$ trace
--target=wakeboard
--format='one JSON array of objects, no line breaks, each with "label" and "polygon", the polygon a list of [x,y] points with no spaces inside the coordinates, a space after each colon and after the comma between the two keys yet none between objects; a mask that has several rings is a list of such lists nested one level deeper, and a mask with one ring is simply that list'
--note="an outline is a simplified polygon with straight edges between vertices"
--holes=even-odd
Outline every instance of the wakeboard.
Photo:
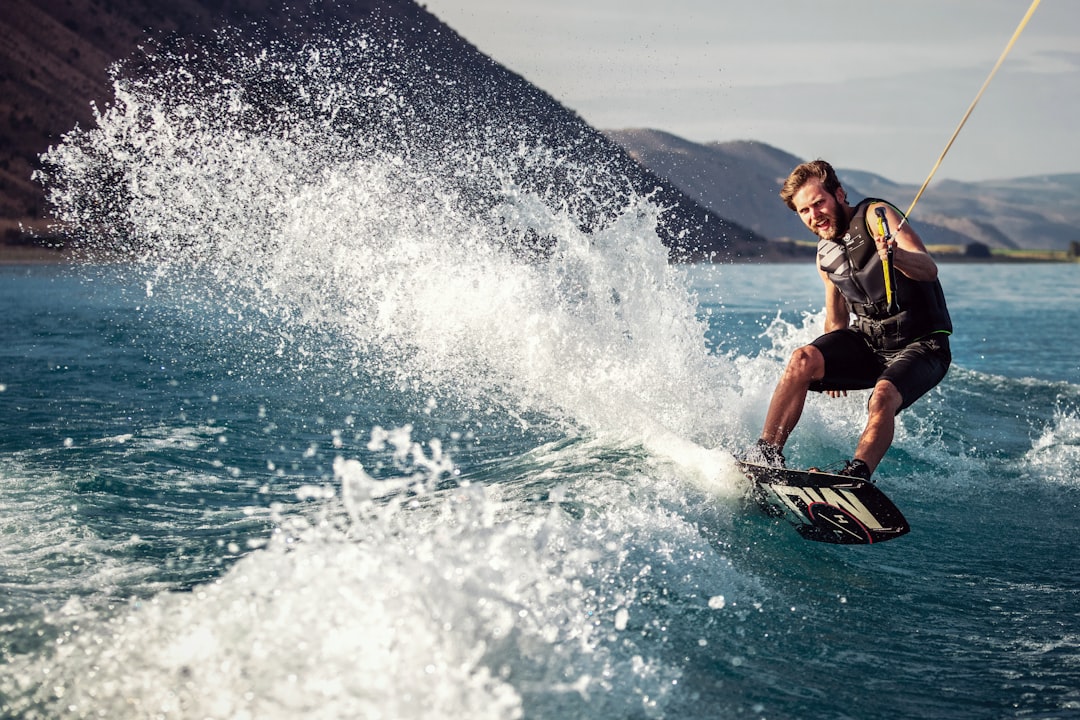
[{"label": "wakeboard", "polygon": [[752,485],[751,496],[768,515],[786,518],[804,539],[837,544],[874,544],[897,538],[909,532],[910,528],[902,513],[882,491],[869,481],[815,470],[786,469],[739,461],[739,468]]}]

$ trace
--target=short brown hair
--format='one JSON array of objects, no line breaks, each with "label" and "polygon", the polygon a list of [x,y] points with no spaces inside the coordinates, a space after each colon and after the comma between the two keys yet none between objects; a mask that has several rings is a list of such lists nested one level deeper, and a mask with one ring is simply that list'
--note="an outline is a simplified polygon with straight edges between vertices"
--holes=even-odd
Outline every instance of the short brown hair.
[{"label": "short brown hair", "polygon": [[823,189],[830,194],[834,194],[842,186],[832,166],[821,158],[813,161],[800,164],[793,170],[785,181],[780,192],[780,197],[791,210],[796,210],[793,201],[793,196],[808,182],[813,179],[820,179],[823,183]]}]

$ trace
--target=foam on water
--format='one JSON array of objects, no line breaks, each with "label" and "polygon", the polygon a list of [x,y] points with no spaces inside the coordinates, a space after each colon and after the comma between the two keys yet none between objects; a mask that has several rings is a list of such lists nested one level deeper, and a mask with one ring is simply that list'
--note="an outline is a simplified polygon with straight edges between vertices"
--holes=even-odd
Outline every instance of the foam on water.
[{"label": "foam on water", "polygon": [[1054,410],[1052,423],[1036,438],[1030,451],[1024,456],[1024,461],[1037,470],[1047,479],[1060,483],[1074,485],[1079,481],[1073,470],[1080,466],[1080,410],[1075,409],[1067,410],[1059,407]]},{"label": "foam on water", "polygon": [[8,608],[26,604],[26,596],[36,596],[36,601],[49,603],[54,593],[78,595],[91,590],[106,596],[118,588],[137,583],[145,583],[149,588],[166,586],[153,580],[156,569],[147,563],[132,562],[123,556],[133,542],[127,538],[119,543],[103,540],[87,530],[78,513],[79,509],[62,489],[70,485],[75,473],[57,470],[44,472],[17,458],[7,457],[0,466],[0,477],[4,490],[4,500],[1,508],[5,541],[0,547],[3,572],[0,576]]},{"label": "foam on water", "polygon": [[[515,485],[469,485],[432,491],[454,468],[448,457],[412,442],[405,430],[372,433],[372,447],[390,453],[400,472],[396,478],[376,480],[354,459],[335,462],[335,485],[297,489],[310,503],[305,511],[280,514],[268,546],[243,558],[220,578],[186,593],[162,592],[111,610],[70,603],[47,619],[58,636],[50,654],[13,661],[3,686],[23,715],[132,716],[288,717],[313,712],[325,717],[521,717],[524,702],[562,716],[618,716],[660,713],[681,672],[662,657],[670,607],[707,615],[737,612],[753,603],[757,589],[730,566],[686,516],[693,501],[669,476],[636,474],[634,458],[598,464],[596,453],[612,453],[609,443],[546,449],[537,460],[554,475],[542,498],[524,499]],[[597,473],[558,475],[561,464],[596,463]]]}]

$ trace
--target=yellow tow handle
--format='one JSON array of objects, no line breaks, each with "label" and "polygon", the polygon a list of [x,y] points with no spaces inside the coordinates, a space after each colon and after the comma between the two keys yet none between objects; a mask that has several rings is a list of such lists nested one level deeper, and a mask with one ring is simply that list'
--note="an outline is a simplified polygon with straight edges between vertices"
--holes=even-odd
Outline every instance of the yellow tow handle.
[{"label": "yellow tow handle", "polygon": [[883,264],[887,306],[887,312],[891,316],[899,312],[899,308],[896,296],[895,277],[893,271],[893,261],[894,249],[891,243],[892,235],[887,221],[885,208],[878,206],[875,210],[878,220],[879,234],[883,237],[886,244],[886,260]]}]

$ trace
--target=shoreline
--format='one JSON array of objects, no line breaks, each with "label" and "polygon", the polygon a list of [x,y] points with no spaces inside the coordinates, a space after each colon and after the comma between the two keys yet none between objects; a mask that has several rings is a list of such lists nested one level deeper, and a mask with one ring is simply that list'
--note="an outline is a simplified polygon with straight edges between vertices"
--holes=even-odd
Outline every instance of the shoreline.
[{"label": "shoreline", "polygon": [[80,261],[75,252],[67,249],[57,249],[33,245],[20,245],[0,244],[0,265],[27,265],[68,264]]},{"label": "shoreline", "polygon": [[[117,258],[105,258],[106,254],[75,250],[68,248],[52,248],[36,245],[0,243],[0,266],[55,265],[106,262],[118,262]],[[1059,264],[1080,262],[1080,259],[1054,256],[1054,251],[1030,250],[1027,254],[1007,255],[994,255],[990,257],[970,257],[956,253],[933,253],[934,259],[940,263],[987,264],[1052,263]],[[813,262],[812,256],[807,257],[763,258],[743,258],[722,261],[731,264],[784,264]]]},{"label": "shoreline", "polygon": [[8,243],[0,242],[0,266],[66,265],[85,264],[98,264],[122,262],[126,259],[115,253],[83,247],[74,248],[58,244],[54,246],[30,243]]}]

